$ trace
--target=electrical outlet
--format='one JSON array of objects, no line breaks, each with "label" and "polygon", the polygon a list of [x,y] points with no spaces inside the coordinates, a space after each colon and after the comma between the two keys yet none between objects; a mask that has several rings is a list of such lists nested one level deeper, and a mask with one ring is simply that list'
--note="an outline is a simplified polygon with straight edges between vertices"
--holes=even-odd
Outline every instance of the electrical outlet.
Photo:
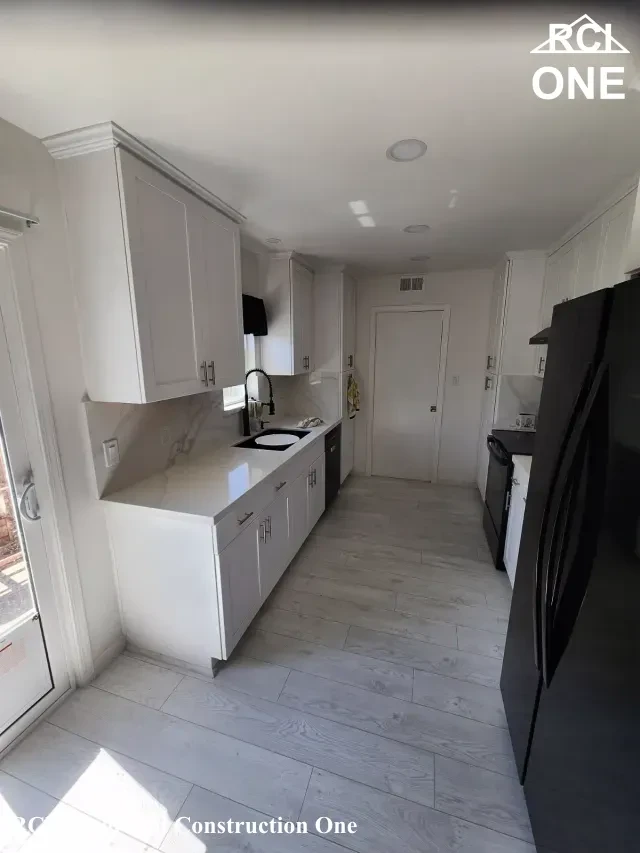
[{"label": "electrical outlet", "polygon": [[118,438],[113,438],[102,442],[106,468],[112,468],[117,466],[120,461]]}]

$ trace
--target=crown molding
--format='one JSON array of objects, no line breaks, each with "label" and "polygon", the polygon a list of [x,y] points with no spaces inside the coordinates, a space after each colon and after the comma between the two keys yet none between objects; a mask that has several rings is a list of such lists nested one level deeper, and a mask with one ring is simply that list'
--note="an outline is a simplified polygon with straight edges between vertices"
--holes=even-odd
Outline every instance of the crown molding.
[{"label": "crown molding", "polygon": [[140,159],[148,163],[193,194],[240,225],[246,220],[245,216],[189,176],[153,149],[129,133],[113,121],[109,121],[46,137],[41,141],[54,159],[67,159],[109,149],[121,147]]}]

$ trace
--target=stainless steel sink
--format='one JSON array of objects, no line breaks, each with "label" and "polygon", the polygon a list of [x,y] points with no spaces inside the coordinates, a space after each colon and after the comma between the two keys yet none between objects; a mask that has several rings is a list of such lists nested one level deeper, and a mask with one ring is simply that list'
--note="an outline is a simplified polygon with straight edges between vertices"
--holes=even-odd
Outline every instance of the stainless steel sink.
[{"label": "stainless steel sink", "polygon": [[293,435],[300,439],[309,434],[309,430],[286,429],[272,428],[263,431],[242,441],[235,444],[236,447],[265,450],[278,451],[283,451],[292,446],[294,442],[279,445],[269,446],[257,445],[256,440],[259,436],[276,435],[283,435],[281,434]]}]

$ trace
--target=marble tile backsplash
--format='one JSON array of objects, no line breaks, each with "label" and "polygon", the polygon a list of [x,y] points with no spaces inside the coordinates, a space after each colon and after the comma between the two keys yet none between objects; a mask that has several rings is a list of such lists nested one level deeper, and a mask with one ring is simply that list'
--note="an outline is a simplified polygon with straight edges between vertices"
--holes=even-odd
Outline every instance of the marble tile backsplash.
[{"label": "marble tile backsplash", "polygon": [[538,414],[542,385],[542,378],[534,375],[505,375],[500,376],[500,381],[494,427],[505,429],[514,428],[516,416],[521,413]]},{"label": "marble tile backsplash", "polygon": [[[164,470],[186,455],[230,444],[240,435],[239,417],[238,413],[224,414],[223,409],[222,392],[210,392],[192,396],[142,405],[134,404],[101,403],[89,401],[84,402],[88,440],[98,496],[121,489]],[[102,442],[111,438],[118,438],[120,463],[112,468],[106,468]]]},{"label": "marble tile backsplash", "polygon": [[340,416],[340,398],[342,382],[342,374],[319,371],[307,375],[272,377],[277,416],[286,416],[302,418],[316,416],[327,420],[331,420]]}]

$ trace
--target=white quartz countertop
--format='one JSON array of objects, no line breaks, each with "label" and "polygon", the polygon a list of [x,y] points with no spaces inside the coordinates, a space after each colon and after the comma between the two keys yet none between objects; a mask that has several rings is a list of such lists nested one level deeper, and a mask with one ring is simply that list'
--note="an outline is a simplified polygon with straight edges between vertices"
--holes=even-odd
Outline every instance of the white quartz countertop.
[{"label": "white quartz countertop", "polygon": [[[104,496],[103,501],[162,510],[217,521],[240,499],[306,448],[341,422],[341,418],[309,430],[309,434],[284,451],[244,448],[231,446],[178,458],[173,466],[126,488]],[[281,428],[298,429],[296,420],[288,420],[270,423],[269,428]],[[244,438],[239,436],[237,442]]]},{"label": "white quartz countertop", "polygon": [[513,458],[514,468],[518,466],[524,474],[527,482],[528,483],[531,467],[532,460],[532,456],[528,455],[513,455],[512,460]]}]

